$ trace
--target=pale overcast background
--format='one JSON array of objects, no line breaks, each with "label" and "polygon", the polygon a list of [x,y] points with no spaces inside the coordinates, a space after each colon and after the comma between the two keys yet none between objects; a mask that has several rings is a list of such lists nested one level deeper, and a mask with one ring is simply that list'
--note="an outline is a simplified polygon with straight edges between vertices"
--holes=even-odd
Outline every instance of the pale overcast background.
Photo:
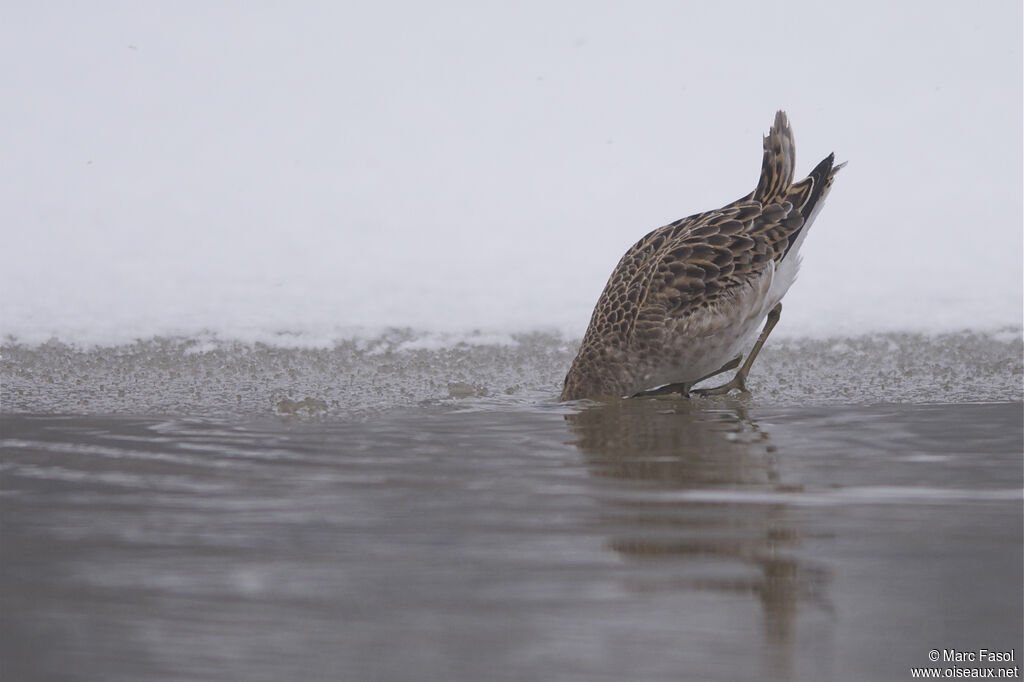
[{"label": "pale overcast background", "polygon": [[34,343],[53,337],[72,342],[119,343],[155,335],[212,333],[224,338],[255,340],[288,331],[290,339],[320,343],[391,325],[455,333],[556,329],[573,338],[582,335],[594,302],[621,253],[646,232],[669,221],[731,201],[753,188],[759,171],[762,138],[778,108],[787,110],[796,135],[800,175],[831,151],[848,163],[805,245],[803,272],[788,297],[779,335],[840,335],[894,329],[939,331],[1020,326],[1022,283],[1022,13],[1020,0],[973,2],[514,2],[98,2],[6,3],[0,23],[0,231],[0,335]]}]

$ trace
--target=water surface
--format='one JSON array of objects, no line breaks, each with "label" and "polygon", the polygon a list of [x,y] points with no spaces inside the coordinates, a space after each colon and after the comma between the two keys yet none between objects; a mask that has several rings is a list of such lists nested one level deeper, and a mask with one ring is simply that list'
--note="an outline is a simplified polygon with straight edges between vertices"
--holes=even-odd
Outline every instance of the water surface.
[{"label": "water surface", "polygon": [[19,414],[3,416],[0,660],[4,679],[386,679],[704,679],[906,679],[931,648],[1014,648],[1022,639],[1021,407],[1020,403],[751,408],[748,401],[639,400],[578,406],[471,398],[357,419],[319,420]]}]

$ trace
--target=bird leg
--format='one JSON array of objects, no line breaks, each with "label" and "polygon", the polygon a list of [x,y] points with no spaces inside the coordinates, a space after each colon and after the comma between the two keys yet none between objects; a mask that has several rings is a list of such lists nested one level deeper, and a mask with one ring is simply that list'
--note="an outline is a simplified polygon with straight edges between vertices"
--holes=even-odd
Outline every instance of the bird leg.
[{"label": "bird leg", "polygon": [[753,363],[771,332],[779,321],[782,307],[780,301],[769,313],[762,331],[743,364],[732,379],[724,385],[709,389],[698,389],[691,392],[701,396],[728,394],[732,389],[737,389],[743,392],[747,392],[745,380]]}]

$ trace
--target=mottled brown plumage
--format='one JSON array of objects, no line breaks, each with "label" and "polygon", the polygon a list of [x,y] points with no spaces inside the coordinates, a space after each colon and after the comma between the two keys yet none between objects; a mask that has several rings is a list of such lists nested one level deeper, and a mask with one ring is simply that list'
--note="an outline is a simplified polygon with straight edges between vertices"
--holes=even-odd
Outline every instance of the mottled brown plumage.
[{"label": "mottled brown plumage", "polygon": [[772,311],[764,337],[777,319],[778,305],[797,274],[799,247],[818,211],[839,168],[830,154],[803,181],[793,184],[795,152],[793,136],[784,112],[779,111],[765,140],[761,175],[755,191],[723,208],[686,217],[649,233],[625,252],[601,294],[578,353],[566,377],[561,400],[606,396],[628,396],[666,385],[685,392],[696,382],[737,366],[742,355],[749,353],[748,361],[737,375],[735,387],[743,388],[744,375],[760,346],[753,343],[761,324]]}]

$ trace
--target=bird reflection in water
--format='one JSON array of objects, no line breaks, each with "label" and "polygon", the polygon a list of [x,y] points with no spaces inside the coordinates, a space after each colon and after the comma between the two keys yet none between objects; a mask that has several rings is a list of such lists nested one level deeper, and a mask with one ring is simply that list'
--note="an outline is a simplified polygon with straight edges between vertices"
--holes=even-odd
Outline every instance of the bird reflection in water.
[{"label": "bird reflection in water", "polygon": [[649,569],[630,573],[625,581],[632,590],[691,590],[729,595],[750,595],[760,600],[767,648],[774,660],[769,663],[780,680],[790,676],[798,606],[811,603],[829,612],[826,596],[827,571],[795,556],[801,540],[799,509],[769,500],[775,491],[792,492],[799,489],[780,480],[779,456],[766,433],[750,418],[740,400],[692,401],[684,399],[628,399],[596,404],[565,417],[577,437],[576,443],[595,475],[630,484],[612,488],[602,509],[602,525],[609,527],[609,548]]}]

